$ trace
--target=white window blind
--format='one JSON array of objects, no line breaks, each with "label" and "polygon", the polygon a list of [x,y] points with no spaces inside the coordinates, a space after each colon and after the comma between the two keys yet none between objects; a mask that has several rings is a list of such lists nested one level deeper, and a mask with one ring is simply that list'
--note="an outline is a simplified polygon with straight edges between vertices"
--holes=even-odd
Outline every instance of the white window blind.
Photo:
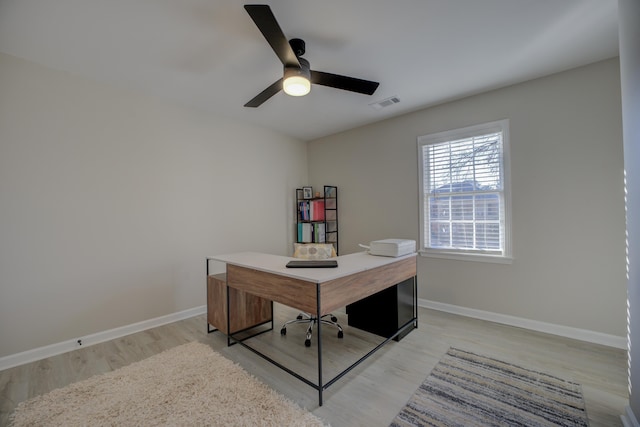
[{"label": "white window blind", "polygon": [[505,133],[506,120],[468,128],[420,137],[418,141],[421,172],[421,186],[422,209],[421,215],[422,249],[428,252],[481,255],[504,257],[509,256],[508,242],[505,182]]}]

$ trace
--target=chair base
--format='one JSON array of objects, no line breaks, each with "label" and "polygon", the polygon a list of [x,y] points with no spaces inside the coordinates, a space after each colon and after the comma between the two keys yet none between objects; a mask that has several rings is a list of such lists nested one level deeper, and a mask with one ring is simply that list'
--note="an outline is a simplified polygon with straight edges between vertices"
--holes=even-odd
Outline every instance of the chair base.
[{"label": "chair base", "polygon": [[[313,327],[318,321],[317,316],[312,316],[306,313],[300,313],[296,319],[285,322],[280,331],[281,335],[286,335],[286,328],[288,324],[303,323],[308,323],[309,325],[306,332],[305,346],[310,348]],[[337,318],[332,314],[327,314],[320,317],[319,321],[324,324],[336,327],[338,330],[337,338],[343,338],[344,334],[341,325],[337,322]]]}]

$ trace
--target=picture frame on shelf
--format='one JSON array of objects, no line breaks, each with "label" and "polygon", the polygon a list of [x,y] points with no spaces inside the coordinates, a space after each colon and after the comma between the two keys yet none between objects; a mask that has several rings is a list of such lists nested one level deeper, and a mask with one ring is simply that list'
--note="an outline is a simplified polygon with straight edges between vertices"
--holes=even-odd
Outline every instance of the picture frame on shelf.
[{"label": "picture frame on shelf", "polygon": [[312,187],[308,186],[310,187],[303,187],[303,198],[305,199],[309,199],[313,198],[313,191]]}]

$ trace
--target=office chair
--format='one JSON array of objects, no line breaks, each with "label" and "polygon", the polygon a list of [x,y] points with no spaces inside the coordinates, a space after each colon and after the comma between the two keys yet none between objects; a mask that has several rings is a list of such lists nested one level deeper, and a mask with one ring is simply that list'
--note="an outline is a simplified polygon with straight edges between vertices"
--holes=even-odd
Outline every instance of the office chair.
[{"label": "office chair", "polygon": [[[281,335],[286,335],[286,329],[288,324],[304,323],[308,323],[305,341],[305,346],[310,348],[313,328],[317,322],[332,326],[338,329],[338,338],[344,338],[343,330],[341,326],[337,321],[338,319],[331,313],[323,315],[319,318],[308,313],[300,312],[297,317],[284,323],[280,331]],[[334,248],[332,244],[302,244],[296,243],[293,257],[303,259],[328,259],[337,256]]]},{"label": "office chair", "polygon": [[[309,323],[306,333],[305,342],[305,347],[310,347],[313,328],[318,321],[318,318],[307,313],[302,312],[295,318],[297,319],[290,320],[284,323],[280,331],[281,335],[286,335],[286,329],[287,325],[297,323]],[[332,314],[327,314],[320,317],[319,321],[324,324],[336,327],[338,330],[337,338],[343,338],[344,334],[341,325],[337,322],[337,318]],[[326,319],[328,317],[331,319]]]}]

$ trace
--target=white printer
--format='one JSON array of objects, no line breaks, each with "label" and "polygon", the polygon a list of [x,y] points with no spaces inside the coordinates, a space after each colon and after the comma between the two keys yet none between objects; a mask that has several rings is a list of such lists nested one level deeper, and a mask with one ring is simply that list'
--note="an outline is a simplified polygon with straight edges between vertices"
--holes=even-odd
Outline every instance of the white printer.
[{"label": "white printer", "polygon": [[[372,241],[368,248],[371,255],[394,257],[398,257],[416,252],[416,244],[415,240],[399,239],[384,239],[382,240]],[[366,246],[362,245],[363,247],[367,248]]]}]

